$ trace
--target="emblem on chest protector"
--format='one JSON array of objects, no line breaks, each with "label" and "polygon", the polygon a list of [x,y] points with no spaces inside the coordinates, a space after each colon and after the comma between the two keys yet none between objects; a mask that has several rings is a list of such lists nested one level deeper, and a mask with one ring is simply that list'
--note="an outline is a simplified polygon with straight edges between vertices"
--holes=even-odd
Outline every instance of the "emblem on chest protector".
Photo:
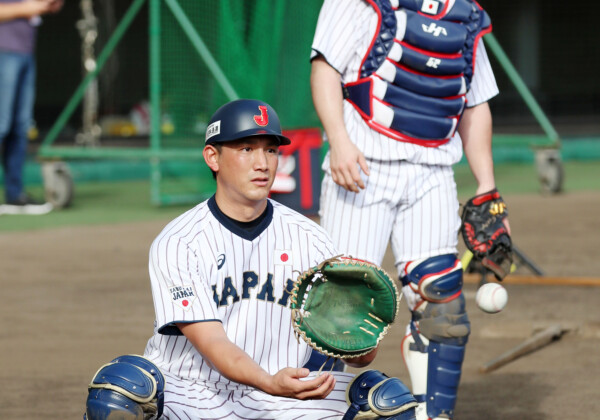
[{"label": "emblem on chest protector", "polygon": [[187,311],[192,305],[192,304],[197,297],[194,289],[192,285],[177,285],[169,288],[169,292],[174,303],[181,308]]},{"label": "emblem on chest protector", "polygon": [[421,12],[432,15],[438,14],[440,9],[444,5],[438,0],[423,0],[423,2],[421,8]]}]

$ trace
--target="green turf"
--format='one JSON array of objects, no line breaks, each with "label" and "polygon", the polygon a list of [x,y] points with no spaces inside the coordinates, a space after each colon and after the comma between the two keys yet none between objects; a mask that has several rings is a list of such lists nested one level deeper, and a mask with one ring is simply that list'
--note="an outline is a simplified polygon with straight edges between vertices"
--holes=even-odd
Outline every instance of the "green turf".
[{"label": "green turf", "polygon": [[[158,207],[151,204],[150,197],[150,185],[148,181],[129,181],[125,182],[103,182],[83,183],[75,186],[75,191],[73,203],[69,208],[56,210],[48,214],[40,216],[10,215],[0,215],[0,231],[16,231],[66,226],[117,223],[125,223],[133,221],[140,221],[160,219],[170,219],[190,208],[192,204],[185,206]],[[40,187],[33,187],[28,190],[35,196],[41,197],[43,195]]]},{"label": "green turf", "polygon": [[[504,194],[520,194],[541,193],[541,187],[535,165],[526,163],[508,163],[495,166],[495,176],[498,189]],[[563,191],[600,190],[600,161],[572,161],[563,163],[564,178],[563,185]],[[476,188],[476,184],[467,164],[462,164],[455,167],[455,174],[458,190],[458,195],[462,197],[472,196]]]},{"label": "green turf", "polygon": [[[150,182],[138,181],[104,182],[84,182],[76,185],[72,207],[54,211],[44,216],[24,216],[4,215],[0,216],[0,232],[40,229],[65,226],[116,223],[163,219],[168,221],[193,206],[193,203],[185,205],[158,207],[151,204],[150,195]],[[495,168],[497,185],[503,194],[521,194],[540,193],[541,189],[537,176],[535,165],[528,163],[497,164]],[[564,192],[583,190],[600,190],[600,162],[588,161],[564,162],[565,181],[564,179]],[[475,182],[466,164],[459,164],[455,168],[459,197],[470,197],[475,191]],[[28,190],[39,198],[43,195],[41,187],[35,186]]]}]

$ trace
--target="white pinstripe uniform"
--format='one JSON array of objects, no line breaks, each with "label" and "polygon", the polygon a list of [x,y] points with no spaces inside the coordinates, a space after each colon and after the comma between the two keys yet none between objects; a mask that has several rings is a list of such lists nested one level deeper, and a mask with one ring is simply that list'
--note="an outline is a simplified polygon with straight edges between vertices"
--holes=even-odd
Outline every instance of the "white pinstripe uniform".
[{"label": "white pinstripe uniform", "polygon": [[270,199],[265,216],[250,234],[220,212],[213,197],[190,210],[169,223],[151,245],[149,269],[156,316],[154,334],[146,345],[145,356],[159,366],[166,379],[164,418],[173,419],[310,419],[341,418],[348,408],[345,398],[345,388],[354,375],[336,372],[336,387],[325,400],[300,400],[273,396],[250,387],[229,381],[209,365],[186,338],[180,334],[174,323],[221,321],[230,340],[251,356],[263,369],[272,374],[286,367],[301,367],[308,359],[310,350],[303,340],[297,341],[292,329],[289,296],[293,281],[299,273],[338,253],[328,234],[318,225],[296,212]]},{"label": "white pinstripe uniform", "polygon": [[[366,157],[370,172],[368,177],[361,172],[366,188],[358,193],[347,191],[333,182],[329,166],[329,153],[323,162],[324,177],[321,195],[320,221],[344,254],[381,264],[390,239],[399,274],[406,262],[437,255],[457,252],[457,234],[460,224],[456,187],[451,166],[462,158],[462,142],[457,132],[448,143],[435,147],[425,147],[392,139],[370,128],[351,104],[344,100],[344,120],[350,138]],[[321,10],[312,46],[312,59],[320,53],[341,75],[343,84],[358,80],[362,60],[368,50],[377,26],[377,15],[371,6],[364,0],[325,0]],[[499,92],[482,40],[477,50],[474,76],[467,94],[467,106],[473,106],[487,101]]]}]

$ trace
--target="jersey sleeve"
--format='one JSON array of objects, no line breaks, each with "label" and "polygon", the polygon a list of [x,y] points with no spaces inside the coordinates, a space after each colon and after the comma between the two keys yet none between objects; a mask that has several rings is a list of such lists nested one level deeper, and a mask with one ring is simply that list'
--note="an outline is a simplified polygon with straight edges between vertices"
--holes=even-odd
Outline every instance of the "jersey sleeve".
[{"label": "jersey sleeve", "polygon": [[479,38],[475,56],[475,67],[470,90],[466,93],[467,107],[472,107],[488,101],[499,93],[499,91],[491,65],[487,55],[483,40]]},{"label": "jersey sleeve", "polygon": [[177,236],[167,237],[159,236],[151,246],[149,260],[149,270],[156,316],[156,325],[159,333],[167,335],[181,335],[180,331],[175,324],[208,321],[220,321],[212,291],[203,273],[201,262],[198,255],[194,252]]},{"label": "jersey sleeve", "polygon": [[357,28],[354,27],[356,21],[353,17],[358,11],[360,4],[360,0],[325,0],[321,8],[312,45],[311,60],[321,54],[329,64],[341,74],[348,65],[356,51],[355,47],[357,40]]}]

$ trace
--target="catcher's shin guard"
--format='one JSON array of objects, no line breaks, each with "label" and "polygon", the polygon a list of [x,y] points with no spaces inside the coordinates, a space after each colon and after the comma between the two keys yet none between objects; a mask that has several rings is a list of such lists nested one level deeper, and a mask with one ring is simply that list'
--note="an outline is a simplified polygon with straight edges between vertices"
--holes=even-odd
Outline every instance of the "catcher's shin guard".
[{"label": "catcher's shin guard", "polygon": [[165,380],[158,367],[147,359],[136,355],[121,356],[102,366],[94,376],[89,386],[89,391],[86,403],[86,412],[83,416],[84,420],[107,420],[111,419],[152,420],[160,418],[163,408]]},{"label": "catcher's shin guard", "polygon": [[415,409],[417,402],[404,383],[399,378],[391,378],[377,370],[367,370],[355,377],[348,385],[346,391],[346,400],[350,407],[344,416],[342,420],[363,419],[377,419],[381,418],[399,420],[415,420]]},{"label": "catcher's shin guard", "polygon": [[412,312],[412,320],[402,344],[402,354],[410,375],[415,397],[419,402],[426,404],[427,419],[452,418],[462,369],[466,345],[470,331],[470,325],[465,308],[465,300],[462,294],[462,270],[455,256],[445,255],[418,262],[402,280],[404,284],[411,284],[412,289],[419,292],[423,300]]}]

